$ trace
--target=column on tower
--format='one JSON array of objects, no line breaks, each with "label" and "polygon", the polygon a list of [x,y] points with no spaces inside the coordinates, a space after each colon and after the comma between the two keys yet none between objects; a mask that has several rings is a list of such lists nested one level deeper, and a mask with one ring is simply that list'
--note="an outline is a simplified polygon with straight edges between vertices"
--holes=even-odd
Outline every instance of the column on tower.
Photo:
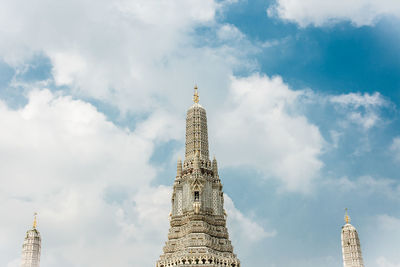
[{"label": "column on tower", "polygon": [[182,199],[183,197],[183,188],[182,183],[181,185],[183,171],[181,159],[178,159],[177,166],[177,174],[175,180],[173,189],[172,202],[172,209],[171,216],[175,216],[182,215],[183,213]]},{"label": "column on tower", "polygon": [[214,214],[218,215],[223,216],[225,215],[223,205],[224,207],[224,202],[223,193],[222,189],[223,189],[221,182],[219,178],[217,162],[215,155],[212,162],[213,177],[213,181],[212,185],[213,193],[212,199],[213,203],[213,210]]}]

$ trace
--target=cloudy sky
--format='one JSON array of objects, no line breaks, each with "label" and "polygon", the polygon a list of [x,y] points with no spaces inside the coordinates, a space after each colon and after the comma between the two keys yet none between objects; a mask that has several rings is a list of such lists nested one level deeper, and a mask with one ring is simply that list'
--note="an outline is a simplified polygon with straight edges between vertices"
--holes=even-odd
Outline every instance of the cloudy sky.
[{"label": "cloudy sky", "polygon": [[193,86],[198,83],[201,103],[208,111],[210,152],[217,157],[224,187],[230,237],[243,266],[288,267],[341,266],[340,232],[346,206],[360,235],[365,263],[367,267],[400,267],[400,219],[400,2],[392,0],[96,0],[51,1],[47,0],[0,0],[0,214],[0,266],[19,267],[23,235],[31,227],[34,211],[39,213],[39,229],[42,235],[42,267],[139,267],[154,266],[167,237],[171,187],[175,176],[176,159],[184,153],[185,112],[192,102]]}]

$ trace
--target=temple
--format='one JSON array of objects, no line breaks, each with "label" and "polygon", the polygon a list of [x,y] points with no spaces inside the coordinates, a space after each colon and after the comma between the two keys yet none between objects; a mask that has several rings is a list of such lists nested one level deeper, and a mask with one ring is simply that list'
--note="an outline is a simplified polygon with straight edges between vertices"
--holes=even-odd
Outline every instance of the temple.
[{"label": "temple", "polygon": [[170,227],[167,241],[163,249],[163,253],[157,262],[155,267],[180,266],[189,267],[193,266],[214,267],[226,266],[233,267],[240,267],[240,262],[234,253],[226,225],[226,213],[224,209],[224,199],[221,181],[218,174],[218,168],[216,159],[210,160],[209,155],[206,111],[199,103],[199,97],[196,85],[193,99],[194,103],[187,112],[186,126],[185,161],[178,160],[177,167],[177,174],[173,185],[172,204],[172,211],[170,215]]},{"label": "temple", "polygon": [[25,237],[23,245],[22,254],[22,258],[21,267],[39,267],[40,265],[41,243],[41,237],[39,232],[37,229],[37,215],[35,212],[33,225],[32,229],[28,230]]},{"label": "temple", "polygon": [[344,267],[364,267],[364,265],[361,250],[360,242],[356,228],[350,224],[350,218],[346,208],[345,220],[346,224],[342,227],[341,236],[342,245],[343,263]]}]

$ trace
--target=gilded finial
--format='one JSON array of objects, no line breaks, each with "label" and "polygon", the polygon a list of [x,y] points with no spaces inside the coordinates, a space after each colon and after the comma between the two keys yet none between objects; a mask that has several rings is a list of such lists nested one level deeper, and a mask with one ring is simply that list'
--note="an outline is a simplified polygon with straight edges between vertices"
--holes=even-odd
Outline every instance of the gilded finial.
[{"label": "gilded finial", "polygon": [[199,103],[199,99],[198,90],[197,83],[194,88],[194,94],[193,99],[194,103]]},{"label": "gilded finial", "polygon": [[37,225],[37,214],[35,211],[34,216],[33,229],[36,229]]},{"label": "gilded finial", "polygon": [[350,223],[350,218],[348,214],[348,210],[349,209],[345,208],[345,220],[346,224]]}]

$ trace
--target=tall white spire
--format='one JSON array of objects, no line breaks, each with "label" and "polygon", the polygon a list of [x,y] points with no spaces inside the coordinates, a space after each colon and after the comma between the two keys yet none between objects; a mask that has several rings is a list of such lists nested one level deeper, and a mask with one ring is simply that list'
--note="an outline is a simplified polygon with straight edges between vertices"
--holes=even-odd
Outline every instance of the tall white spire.
[{"label": "tall white spire", "polygon": [[222,185],[218,175],[217,163],[215,159],[211,162],[209,158],[206,111],[199,103],[199,97],[196,85],[193,98],[194,102],[187,112],[186,123],[186,142],[185,157],[183,165],[179,160],[177,166],[177,177],[174,183],[172,197],[172,210],[170,218],[170,228],[167,241],[164,247],[163,252],[156,264],[157,267],[190,267],[195,266],[214,267],[218,266],[240,267],[240,261],[234,253],[226,225],[226,218],[223,207],[224,203]]},{"label": "tall white spire", "polygon": [[346,207],[345,220],[345,224],[342,228],[341,235],[342,246],[343,262],[344,267],[364,267],[364,265],[361,250],[360,242],[356,228],[350,224],[350,218],[348,214],[347,208]]},{"label": "tall white spire", "polygon": [[28,230],[25,237],[23,245],[22,254],[22,258],[21,267],[39,267],[40,265],[41,247],[41,237],[39,232],[37,229],[37,213],[35,213],[34,216],[34,220],[33,224],[32,229]]}]

